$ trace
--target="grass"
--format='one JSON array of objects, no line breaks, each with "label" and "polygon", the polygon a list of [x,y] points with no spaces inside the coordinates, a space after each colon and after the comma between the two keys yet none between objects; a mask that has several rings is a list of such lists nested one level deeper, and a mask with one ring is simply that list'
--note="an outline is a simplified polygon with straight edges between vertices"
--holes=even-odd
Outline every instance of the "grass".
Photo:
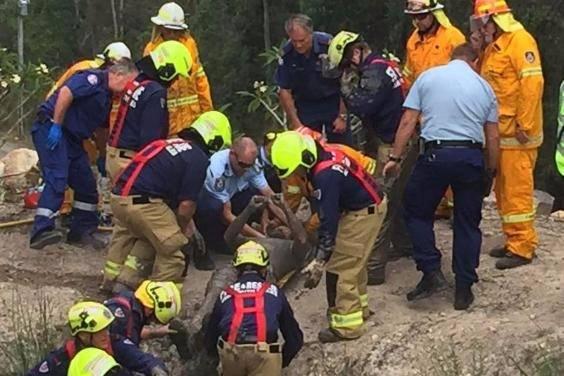
[{"label": "grass", "polygon": [[23,299],[16,288],[9,302],[4,302],[3,307],[9,307],[6,322],[6,331],[14,336],[9,339],[0,339],[0,357],[3,367],[2,374],[8,376],[24,375],[29,369],[37,364],[47,353],[55,348],[59,339],[59,333],[55,327],[53,314],[54,308],[52,301],[45,295],[43,291],[39,291],[33,304]]}]

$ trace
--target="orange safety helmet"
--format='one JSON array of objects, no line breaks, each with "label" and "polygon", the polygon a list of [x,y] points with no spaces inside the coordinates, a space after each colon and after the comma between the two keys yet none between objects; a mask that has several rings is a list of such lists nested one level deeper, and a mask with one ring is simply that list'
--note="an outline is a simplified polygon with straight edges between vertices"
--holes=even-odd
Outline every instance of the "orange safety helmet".
[{"label": "orange safety helmet", "polygon": [[511,10],[505,0],[476,0],[474,6],[474,12],[473,17],[477,18],[499,14],[504,13],[512,11]]}]

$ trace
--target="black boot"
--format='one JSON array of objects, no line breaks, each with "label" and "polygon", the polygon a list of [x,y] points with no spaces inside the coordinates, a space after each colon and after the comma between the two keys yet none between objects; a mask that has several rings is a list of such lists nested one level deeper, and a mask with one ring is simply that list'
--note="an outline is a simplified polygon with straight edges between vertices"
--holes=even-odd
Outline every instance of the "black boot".
[{"label": "black boot", "polygon": [[379,268],[368,270],[368,280],[367,285],[371,286],[375,286],[384,284],[385,282],[385,267],[379,267]]},{"label": "black boot", "polygon": [[499,259],[496,263],[496,268],[501,270],[514,268],[525,265],[529,264],[533,261],[509,252],[503,258]]},{"label": "black boot", "polygon": [[444,290],[448,287],[446,280],[441,270],[439,270],[424,274],[421,280],[417,285],[414,290],[410,291],[406,296],[408,301],[412,301],[426,298],[437,292]]},{"label": "black boot", "polygon": [[474,296],[471,287],[471,285],[467,284],[456,283],[455,292],[454,310],[466,310],[472,304],[474,300]]},{"label": "black boot", "polygon": [[41,249],[48,245],[55,244],[59,242],[63,239],[63,235],[61,231],[55,230],[51,230],[49,231],[45,231],[35,235],[30,241],[30,248],[37,249]]},{"label": "black boot", "polygon": [[213,260],[211,258],[208,252],[202,254],[198,252],[194,252],[193,261],[194,261],[194,265],[197,270],[206,271],[215,270],[215,264]]},{"label": "black boot", "polygon": [[87,232],[80,234],[70,231],[67,235],[67,243],[80,247],[91,247],[96,251],[102,250],[108,246],[108,242],[104,240],[98,236],[93,232]]},{"label": "black boot", "polygon": [[509,252],[504,245],[503,247],[494,248],[489,251],[489,255],[492,257],[497,258],[503,258]]}]

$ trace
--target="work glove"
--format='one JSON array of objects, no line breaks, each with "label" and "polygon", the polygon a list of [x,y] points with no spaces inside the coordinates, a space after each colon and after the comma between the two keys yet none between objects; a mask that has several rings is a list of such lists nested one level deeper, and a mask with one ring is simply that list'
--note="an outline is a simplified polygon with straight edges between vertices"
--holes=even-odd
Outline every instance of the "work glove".
[{"label": "work glove", "polygon": [[151,369],[151,376],[168,376],[169,374],[169,372],[161,366],[159,365],[160,366],[156,366]]},{"label": "work glove", "polygon": [[304,287],[310,289],[317,287],[323,275],[324,270],[326,262],[318,258],[313,259],[302,271],[303,274],[306,274],[306,279],[304,283]]},{"label": "work glove", "polygon": [[489,168],[484,171],[484,178],[483,176],[484,182],[484,189],[483,196],[484,198],[489,196],[492,189],[493,182],[495,177],[497,173],[495,169],[494,169]]},{"label": "work glove", "polygon": [[62,136],[62,126],[59,124],[53,123],[49,131],[46,144],[49,150],[54,150],[59,144],[61,140]]},{"label": "work glove", "polygon": [[254,212],[261,210],[266,206],[268,202],[268,198],[264,196],[258,195],[254,195],[251,199],[248,205],[249,208]]},{"label": "work glove", "polygon": [[346,69],[343,73],[340,80],[341,86],[341,92],[344,97],[348,97],[352,92],[359,84],[360,78],[358,74],[355,70],[351,69]]},{"label": "work glove", "polygon": [[106,176],[107,178],[106,163],[106,158],[101,156],[99,156],[96,161],[97,168],[100,175],[105,178]]}]

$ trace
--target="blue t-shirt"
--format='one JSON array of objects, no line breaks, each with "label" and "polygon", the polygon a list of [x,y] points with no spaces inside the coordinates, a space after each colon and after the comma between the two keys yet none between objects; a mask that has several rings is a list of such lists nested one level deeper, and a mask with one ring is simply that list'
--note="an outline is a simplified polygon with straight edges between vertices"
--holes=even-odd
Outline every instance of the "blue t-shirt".
[{"label": "blue t-shirt", "polygon": [[207,195],[219,200],[223,203],[228,203],[236,193],[242,191],[251,186],[259,190],[267,188],[268,186],[263,170],[258,161],[256,159],[254,166],[246,171],[242,176],[235,175],[233,171],[229,160],[230,150],[221,150],[211,156],[204,185]]},{"label": "blue t-shirt", "polygon": [[112,94],[108,87],[108,75],[107,71],[101,70],[84,70],[74,74],[40,106],[40,110],[48,116],[53,117],[55,107],[61,88],[65,86],[70,90],[73,96],[73,100],[65,115],[63,123],[63,129],[75,138],[79,140],[90,138],[97,127],[108,127],[108,120],[111,109]]},{"label": "blue t-shirt", "polygon": [[275,74],[275,81],[280,88],[291,90],[298,116],[301,122],[307,125],[311,123],[326,122],[332,123],[339,113],[340,97],[340,79],[322,77],[322,63],[319,55],[327,54],[329,45],[332,38],[330,34],[319,32],[314,32],[312,49],[309,56],[297,53],[289,40],[283,48],[283,54]]},{"label": "blue t-shirt", "polygon": [[483,128],[486,122],[497,123],[498,119],[497,101],[494,92],[488,83],[481,77],[465,62],[461,60],[454,60],[446,65],[430,69],[419,76],[410,90],[404,104],[405,108],[421,111],[421,137],[427,141],[446,140],[468,140],[483,143],[484,138]]}]

